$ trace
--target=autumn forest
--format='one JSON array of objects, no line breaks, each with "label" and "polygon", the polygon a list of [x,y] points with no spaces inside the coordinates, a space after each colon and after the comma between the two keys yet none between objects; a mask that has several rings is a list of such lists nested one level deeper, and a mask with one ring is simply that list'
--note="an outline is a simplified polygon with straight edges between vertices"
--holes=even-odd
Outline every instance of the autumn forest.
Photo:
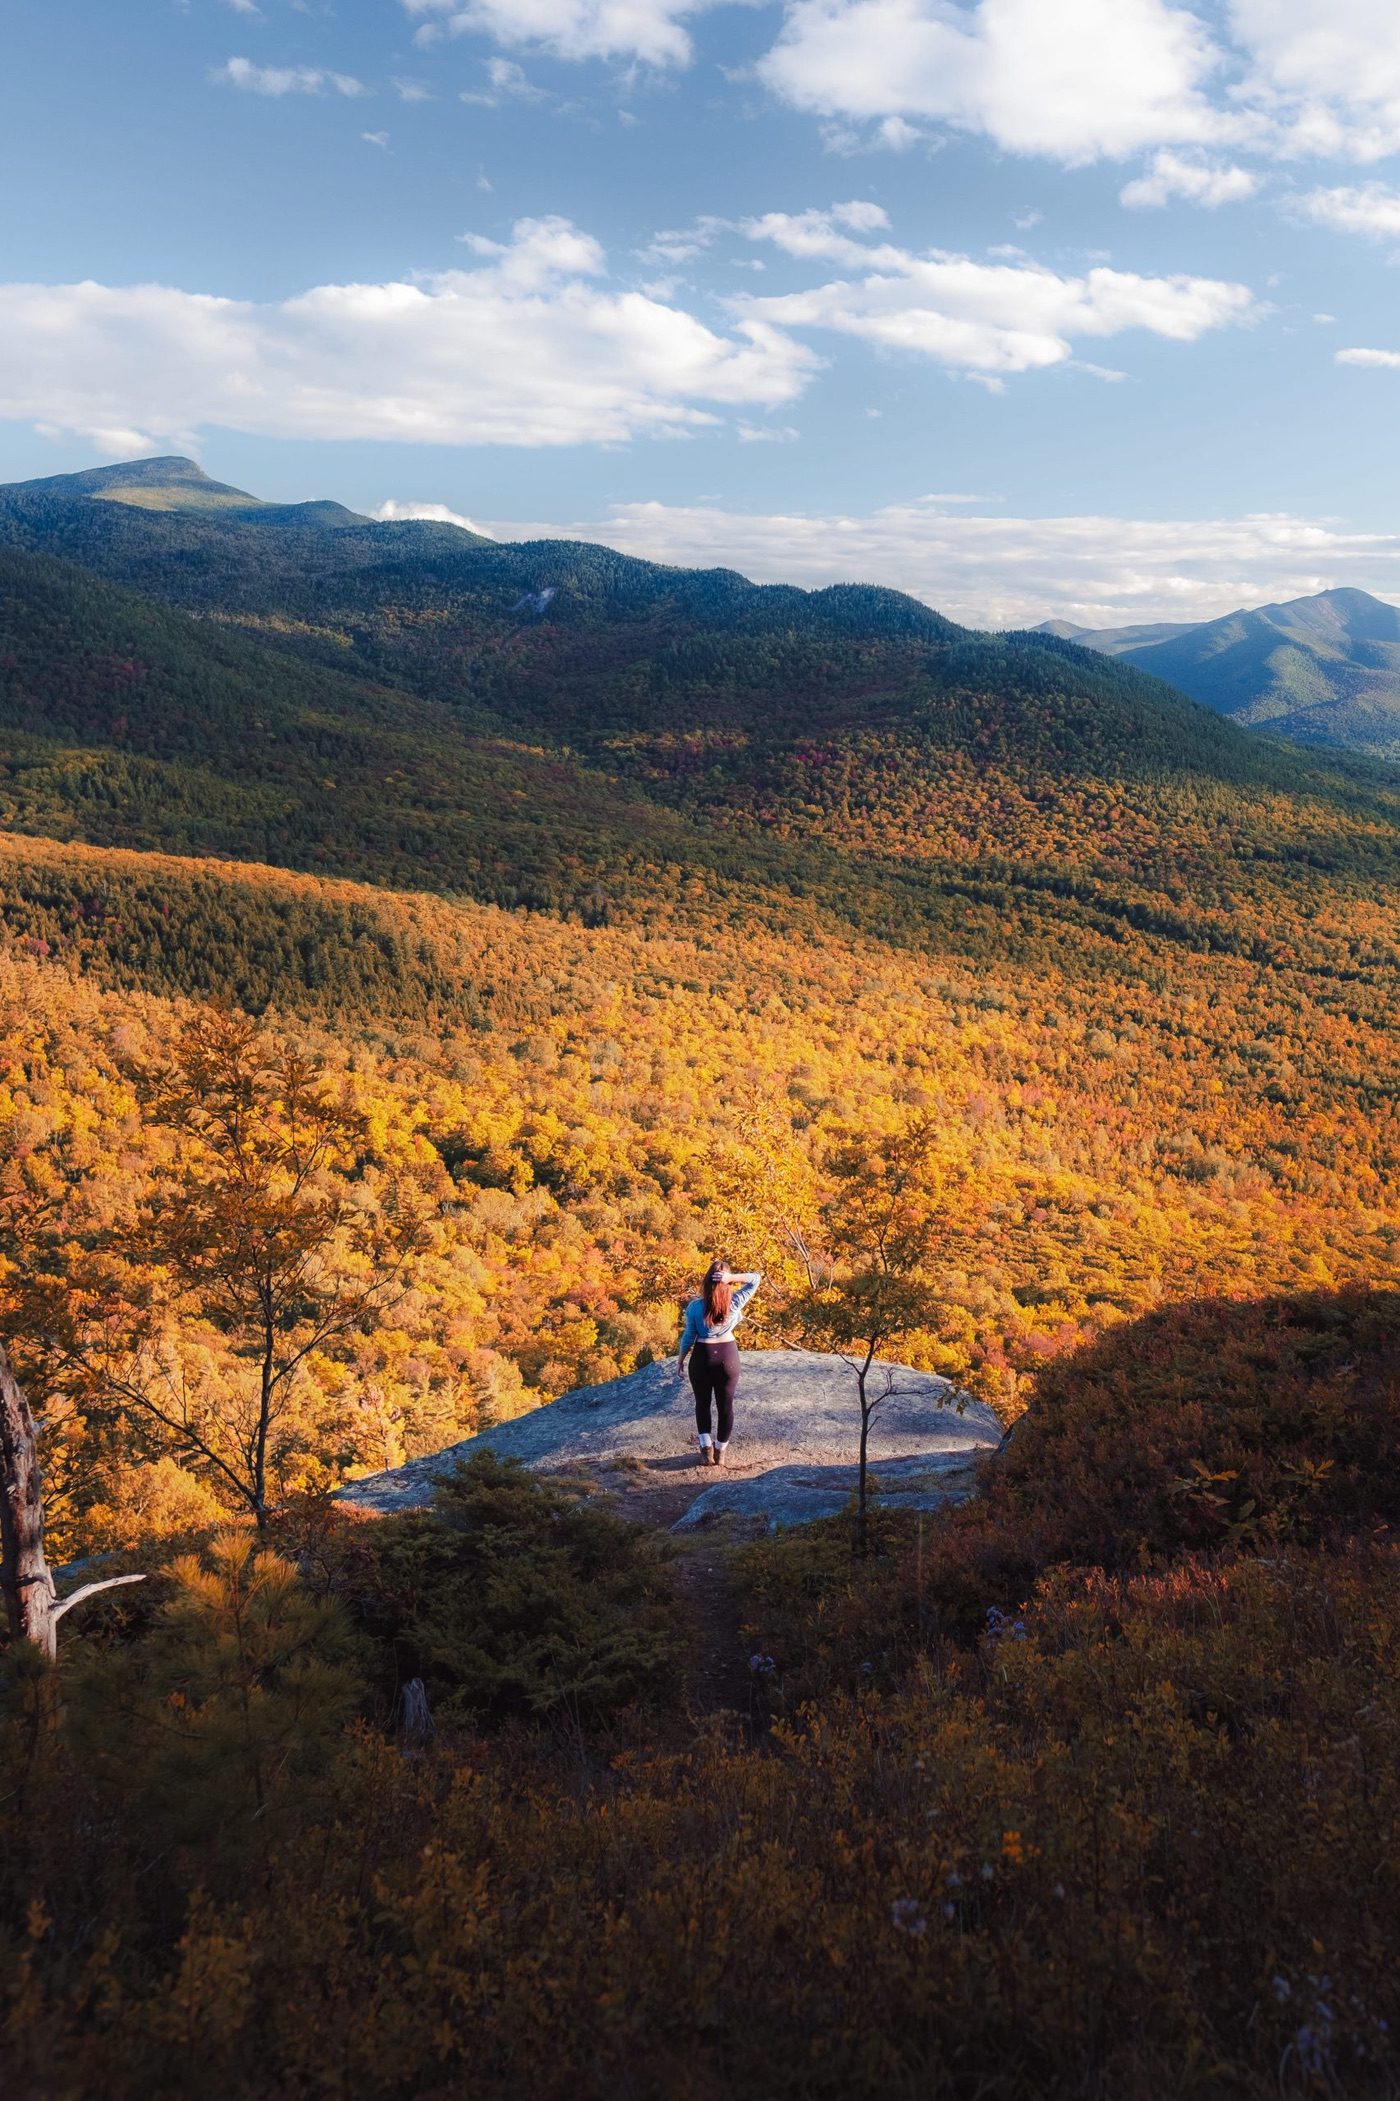
[{"label": "autumn forest", "polygon": [[[505,547],[438,524],[373,525],[333,506],[261,506],[159,460],[0,491],[0,1340],[39,1423],[49,1560],[145,1577],[65,1620],[58,1673],[9,1647],[0,1675],[0,2033],[26,2091],[51,2096],[177,2094],[192,2052],[227,2095],[935,2096],[1395,2093],[1395,1523],[1400,1521],[1400,774],[1375,760],[1271,742],[1118,663],[1045,636],[975,634],[890,591],[793,592],[558,542]],[[736,1642],[757,1664],[745,1714],[705,1712],[687,1676],[688,1610],[665,1544],[558,1484],[477,1462],[426,1511],[366,1524],[337,1511],[337,1488],[674,1353],[679,1310],[715,1250],[766,1274],[746,1346],[810,1341],[814,1259],[830,1293],[854,1270],[851,1177],[878,1191],[917,1132],[918,1287],[892,1353],[988,1403],[1012,1434],[983,1494],[942,1519],[880,1517],[859,1556],[844,1521],[746,1544],[735,1560]],[[405,1676],[427,1685],[434,1735],[405,1737]],[[741,1950],[756,1976],[746,2008],[718,1986]]]}]

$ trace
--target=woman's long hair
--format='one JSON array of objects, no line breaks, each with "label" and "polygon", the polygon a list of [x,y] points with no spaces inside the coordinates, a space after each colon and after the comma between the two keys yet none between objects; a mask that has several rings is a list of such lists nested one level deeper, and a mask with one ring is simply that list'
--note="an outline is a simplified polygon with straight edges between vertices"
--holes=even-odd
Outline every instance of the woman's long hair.
[{"label": "woman's long hair", "polygon": [[702,1284],[703,1300],[706,1321],[711,1324],[719,1324],[727,1318],[731,1309],[732,1287],[725,1274],[726,1264],[717,1258],[713,1260],[705,1274]]}]

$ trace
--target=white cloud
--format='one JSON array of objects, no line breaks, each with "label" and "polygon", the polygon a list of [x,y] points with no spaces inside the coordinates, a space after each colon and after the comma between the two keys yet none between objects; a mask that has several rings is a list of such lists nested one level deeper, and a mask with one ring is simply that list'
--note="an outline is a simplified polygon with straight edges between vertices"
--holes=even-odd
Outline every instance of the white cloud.
[{"label": "white cloud", "polygon": [[712,215],[702,215],[689,228],[659,230],[638,253],[641,259],[649,263],[681,264],[693,260],[711,248],[721,233],[737,231],[737,222]]},{"label": "white cloud", "polygon": [[741,420],[736,427],[740,443],[788,443],[798,440],[800,432],[792,426],[777,426],[755,425]]},{"label": "white cloud", "polygon": [[885,219],[875,206],[849,205],[794,215],[775,212],[744,223],[750,240],[772,242],[794,257],[832,259],[862,274],[786,294],[733,298],[728,303],[733,314],[790,330],[827,329],[864,340],[885,350],[910,352],[985,380],[1066,363],[1078,338],[1101,339],[1134,328],[1184,343],[1212,329],[1252,319],[1260,311],[1245,285],[1187,276],[1147,277],[1098,265],[1079,276],[1066,276],[1032,262],[985,262],[937,251],[919,256],[887,242],[868,247],[846,230],[856,223],[872,230]]},{"label": "white cloud", "polygon": [[1205,93],[1220,56],[1203,23],[1190,11],[1162,0],[983,0],[960,6],[945,0],[791,0],[782,33],[757,70],[780,98],[817,114],[878,122],[891,116],[937,120],[988,136],[1003,149],[1081,163],[1170,141],[1211,142],[1230,128]]},{"label": "white cloud", "polygon": [[[1323,155],[1372,162],[1400,149],[1400,6],[1386,0],[1226,0],[1222,8],[1178,0],[787,0],[783,29],[757,71],[778,97],[831,123],[868,124],[874,141],[889,121],[929,120],[985,136],[1005,150],[1076,164],[1164,147],[1231,145],[1277,158]],[[847,146],[854,135],[837,128],[835,142]]]},{"label": "white cloud", "polygon": [[1342,349],[1334,353],[1334,362],[1343,365],[1381,369],[1400,369],[1400,352],[1389,350],[1359,347]]},{"label": "white cloud", "polygon": [[1287,155],[1320,155],[1372,162],[1400,149],[1400,10],[1389,0],[1293,0],[1229,0],[1229,23],[1247,58],[1249,70],[1240,95],[1272,125],[1274,150]]},{"label": "white cloud", "polygon": [[882,144],[896,152],[906,151],[925,140],[927,134],[921,127],[912,124],[902,116],[892,115],[884,118],[878,128],[878,136]]},{"label": "white cloud", "polygon": [[318,68],[259,66],[242,57],[232,57],[223,66],[211,70],[209,77],[214,83],[229,85],[242,90],[276,98],[292,94],[318,94],[328,89],[347,97],[358,97],[366,92],[363,84],[351,76]]},{"label": "white cloud", "polygon": [[626,552],[674,563],[736,567],[758,580],[818,585],[856,579],[899,587],[970,625],[1017,626],[1056,616],[1087,626],[1111,626],[1143,620],[1204,620],[1237,609],[1351,584],[1400,600],[1400,535],[1348,533],[1333,523],[1284,514],[1162,521],[1096,516],[1025,519],[946,514],[950,498],[929,497],[862,515],[796,513],[749,516],[713,508],[641,503],[616,506],[604,519],[558,523],[489,523],[484,529],[498,538],[568,537],[601,540]]},{"label": "white cloud", "polygon": [[361,137],[363,141],[380,148],[387,148],[389,143],[390,135],[386,130],[362,132]]},{"label": "white cloud", "polygon": [[233,11],[247,17],[257,17],[262,12],[256,4],[256,0],[225,0],[225,4]]},{"label": "white cloud", "polygon": [[465,0],[402,0],[409,15],[426,18],[418,38],[425,41],[439,34],[485,33],[507,48],[539,48],[566,60],[607,59],[663,67],[688,65],[692,55],[691,40],[682,23],[707,5],[709,0]]},{"label": "white cloud", "polygon": [[1356,233],[1375,238],[1393,238],[1400,235],[1400,192],[1376,181],[1359,186],[1315,189],[1298,200],[1298,207],[1306,217],[1317,223],[1340,231]]},{"label": "white cloud", "polygon": [[[150,432],[130,427],[95,425],[81,433],[103,457],[124,462],[160,451],[160,440]],[[35,424],[36,433],[46,438],[61,440],[71,437],[72,431],[66,426],[40,421]]]},{"label": "white cloud", "polygon": [[432,92],[425,84],[414,79],[395,76],[391,83],[401,101],[410,104],[434,100]]},{"label": "white cloud", "polygon": [[[980,134],[1007,151],[1079,164],[1167,147],[1228,145],[1277,159],[1317,155],[1373,162],[1400,150],[1400,7],[1388,0],[1180,0],[785,0],[783,26],[756,73],[779,98],[824,120],[826,144],[837,152],[906,148],[925,138],[928,122]],[[425,44],[455,34],[483,34],[509,50],[539,50],[563,60],[684,68],[695,58],[689,24],[719,0],[401,0]]]},{"label": "white cloud", "polygon": [[795,258],[819,258],[869,267],[879,257],[899,253],[890,249],[872,249],[852,237],[857,233],[884,230],[890,225],[886,213],[879,206],[859,199],[822,209],[811,209],[798,214],[772,212],[743,221],[740,228],[751,240],[771,242]]},{"label": "white cloud", "polygon": [[1067,276],[1029,261],[991,262],[938,252],[918,255],[875,237],[888,225],[882,208],[859,198],[818,211],[701,224],[699,243],[729,231],[802,263],[841,264],[843,276],[772,297],[737,293],[724,302],[729,327],[720,331],[686,309],[670,287],[611,289],[599,243],[564,217],[518,221],[508,243],[464,233],[473,263],[402,282],[322,285],[280,302],[261,304],[158,286],[0,284],[0,415],[87,434],[142,431],[165,445],[192,446],[209,426],[275,436],[535,447],[678,436],[722,425],[738,410],[741,442],[780,442],[793,432],[759,415],[792,405],[824,361],[801,337],[808,329],[849,336],[885,350],[908,352],[999,390],[1007,375],[1066,364],[1111,381],[1122,374],[1075,354],[1077,346],[1138,329],[1182,343],[1260,312],[1247,287],[1204,278],[1139,276],[1100,266]]},{"label": "white cloud", "polygon": [[460,100],[470,105],[497,107],[502,100],[514,99],[529,102],[549,101],[547,93],[533,84],[517,62],[495,57],[485,62],[489,92],[462,91]]},{"label": "white cloud", "polygon": [[1250,197],[1258,188],[1258,176],[1238,165],[1214,163],[1197,155],[1189,157],[1165,148],[1156,151],[1149,173],[1128,183],[1120,193],[1120,201],[1131,209],[1165,207],[1173,197],[1208,208]]},{"label": "white cloud", "polygon": [[477,535],[482,531],[472,520],[439,502],[420,502],[386,499],[377,506],[371,514],[377,521],[384,522],[418,520],[450,524]]},{"label": "white cloud", "polygon": [[325,285],[278,303],[258,304],[157,286],[0,284],[0,415],[83,433],[139,429],[166,444],[188,445],[200,429],[214,426],[271,436],[540,446],[623,441],[639,435],[674,436],[717,423],[727,411],[773,409],[796,399],[819,360],[759,315],[741,316],[729,333],[718,333],[684,309],[600,284],[606,262],[598,245],[563,218],[519,221],[509,245],[471,239],[480,266],[403,282]]}]

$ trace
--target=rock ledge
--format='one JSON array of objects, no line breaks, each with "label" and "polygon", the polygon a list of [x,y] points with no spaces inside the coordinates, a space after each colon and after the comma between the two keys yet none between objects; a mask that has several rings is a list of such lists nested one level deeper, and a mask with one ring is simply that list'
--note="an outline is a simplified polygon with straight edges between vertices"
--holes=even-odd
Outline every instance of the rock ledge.
[{"label": "rock ledge", "polygon": [[[855,1486],[859,1420],[854,1374],[837,1358],[799,1350],[745,1351],[727,1474],[707,1477],[694,1463],[694,1425],[689,1385],[678,1380],[672,1359],[611,1382],[577,1391],[439,1452],[346,1485],[338,1500],[365,1513],[385,1514],[429,1503],[436,1481],[478,1451],[495,1451],[541,1471],[578,1470],[671,1476],[688,1471],[697,1494],[675,1529],[687,1529],[727,1515],[766,1525],[796,1524],[843,1508]],[[876,1412],[869,1452],[883,1499],[897,1507],[932,1508],[971,1492],[976,1461],[1000,1442],[1000,1427],[992,1411],[931,1374],[898,1365],[880,1366],[895,1375],[895,1390]]]}]

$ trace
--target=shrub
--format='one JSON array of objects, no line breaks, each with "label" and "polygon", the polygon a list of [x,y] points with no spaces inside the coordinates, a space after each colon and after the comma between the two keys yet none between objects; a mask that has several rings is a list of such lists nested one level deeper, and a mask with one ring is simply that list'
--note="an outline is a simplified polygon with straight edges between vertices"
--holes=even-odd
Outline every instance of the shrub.
[{"label": "shrub", "polygon": [[1187,1559],[1163,1574],[1050,1578],[1023,1636],[1009,1630],[914,1676],[897,1695],[842,1699],[768,1746],[728,1746],[713,1733],[678,1755],[637,1750],[590,1785],[537,1758],[405,1759],[364,1737],[347,1739],[295,1830],[227,1896],[172,1903],[152,1867],[138,1791],[79,1834],[74,1800],[40,1803],[26,1907],[0,1854],[0,2038],[17,2092],[146,2101],[205,2089],[237,2101],[475,2095],[482,2101],[599,2101],[616,2094],[820,2101],[889,2094],[945,2101],[1302,2101],[1310,2095],[1392,2096],[1397,2086],[1400,1776],[1392,1751],[1400,1723],[1400,1554],[1293,1549],[1213,1570]]},{"label": "shrub", "polygon": [[597,1726],[634,1702],[655,1702],[673,1687],[679,1658],[679,1611],[652,1536],[568,1489],[488,1452],[476,1455],[440,1486],[433,1507],[357,1528],[350,1545],[354,1571],[341,1576],[396,1683],[420,1675],[437,1718],[472,1727],[547,1720]]},{"label": "shrub", "polygon": [[1150,1567],[1186,1553],[1210,1554],[1279,1544],[1385,1537],[1400,1520],[1400,1293],[1353,1289],[1252,1302],[1201,1300],[1165,1307],[1045,1366],[1003,1453],[985,1469],[981,1494],[953,1512],[919,1522],[883,1515],[884,1552],[862,1581],[814,1526],[806,1540],[789,1535],[750,1549],[745,1578],[760,1608],[756,1641],[792,1672],[797,1696],[870,1678],[889,1684],[941,1633],[966,1643],[982,1636],[990,1612],[1015,1612],[1047,1570],[1063,1567],[1114,1572]]},{"label": "shrub", "polygon": [[[1178,1309],[1052,1370],[982,1502],[924,1526],[885,1518],[871,1562],[854,1563],[845,1526],[817,1527],[749,1551],[738,1567],[761,1618],[786,1628],[826,1695],[751,1744],[717,1722],[677,1746],[675,1721],[607,1703],[661,1690],[634,1641],[675,1635],[663,1574],[644,1538],[564,1488],[489,1458],[461,1471],[432,1510],[376,1525],[304,1524],[306,1579],[233,1541],[211,1569],[182,1565],[154,1632],[133,1639],[104,1710],[86,1696],[76,1641],[57,1709],[31,1659],[11,1653],[0,1681],[0,2044],[9,2081],[37,2101],[157,2101],[204,2089],[236,2101],[400,2101],[470,2092],[481,2101],[601,2101],[616,2094],[830,2101],[889,2095],[943,2101],[1302,2101],[1326,2094],[1389,2101],[1400,2091],[1400,1548],[1387,1535],[1393,1496],[1394,1304],[1380,1295],[1334,1294],[1263,1307]],[[421,1666],[446,1711],[475,1721],[602,1714],[614,1730],[606,1768],[521,1734],[409,1756],[299,1687],[332,1688],[346,1640],[339,1591],[399,1667]],[[1248,1479],[1258,1514],[1201,1498],[1192,1461]],[[250,1750],[280,1791],[263,1817],[249,1791]],[[173,1780],[203,1815],[182,1828],[164,1800]],[[1113,1393],[1135,1418],[1115,1434]],[[1121,1478],[1136,1463],[1139,1512]]]},{"label": "shrub", "polygon": [[206,1863],[261,1849],[305,1809],[307,1784],[325,1767],[364,1691],[350,1630],[337,1602],[310,1594],[291,1562],[258,1547],[251,1532],[237,1527],[214,1535],[202,1555],[181,1556],[168,1570],[168,1591],[148,1631],[127,1642],[77,1645],[64,1678],[69,1731],[81,1767],[103,1797],[135,1798],[147,1827],[170,1843],[193,1845]]}]

